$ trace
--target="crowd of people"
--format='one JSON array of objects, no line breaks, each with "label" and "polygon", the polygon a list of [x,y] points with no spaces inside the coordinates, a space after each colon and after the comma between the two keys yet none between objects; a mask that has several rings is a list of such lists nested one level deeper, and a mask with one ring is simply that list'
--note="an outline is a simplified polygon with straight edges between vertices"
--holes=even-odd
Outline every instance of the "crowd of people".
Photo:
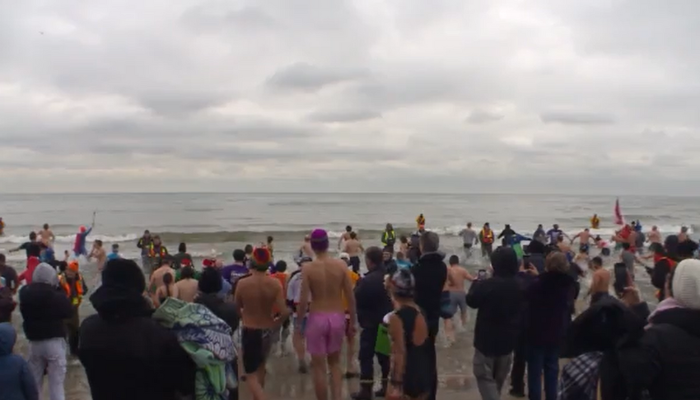
[{"label": "crowd of people", "polygon": [[[664,238],[654,228],[640,244],[641,224],[626,225],[608,242],[620,244],[620,258],[587,229],[569,239],[556,224],[546,233],[540,225],[530,238],[517,233],[508,225],[496,236],[487,222],[477,234],[469,222],[462,232],[465,258],[473,258],[473,245],[480,244],[487,265],[474,275],[461,266],[459,257],[441,252],[439,235],[425,228],[425,216],[419,215],[417,230],[408,236],[397,235],[390,223],[380,238],[381,247],[365,247],[350,225],[338,243],[337,257],[326,231],[318,228],[305,237],[295,261],[299,268],[288,274],[285,260],[275,260],[273,240],[233,251],[233,263],[225,266],[221,260],[206,259],[198,270],[184,242],[171,255],[158,236],[146,231],[136,245],[142,250],[142,265],[119,256],[118,246],[108,255],[96,241],[92,251],[66,255],[64,261],[48,260],[46,253],[52,246],[48,226],[20,248],[27,252],[27,269],[21,279],[0,253],[0,399],[38,399],[46,376],[50,400],[63,400],[67,365],[80,363],[84,367],[93,399],[238,399],[240,382],[244,382],[254,400],[265,400],[266,364],[272,354],[284,355],[290,335],[299,374],[311,373],[317,399],[340,399],[343,379],[359,378],[360,388],[351,398],[359,400],[378,398],[420,400],[437,399],[438,385],[436,340],[443,321],[447,343],[455,340],[456,323],[466,324],[467,307],[477,310],[474,337],[473,373],[482,399],[500,399],[508,382],[510,395],[535,399],[635,399],[674,400],[700,398],[700,260],[695,259],[698,246],[684,231]],[[89,289],[80,271],[79,254],[96,259],[102,282],[90,292],[90,301],[96,312],[80,322],[79,308]],[[646,270],[651,284],[658,289],[656,309],[652,313],[635,286],[635,266],[652,259]],[[29,346],[28,360],[11,353],[17,335],[10,322],[17,303]],[[587,309],[578,303],[581,277],[588,271],[592,281],[582,297],[589,299]],[[89,229],[81,229],[75,242],[83,245]],[[638,250],[650,241],[651,255]],[[607,258],[615,264],[612,271],[605,267]],[[375,359],[381,371],[375,383]],[[591,245],[600,249],[597,255],[590,254]],[[578,240],[577,252],[571,247]]]}]

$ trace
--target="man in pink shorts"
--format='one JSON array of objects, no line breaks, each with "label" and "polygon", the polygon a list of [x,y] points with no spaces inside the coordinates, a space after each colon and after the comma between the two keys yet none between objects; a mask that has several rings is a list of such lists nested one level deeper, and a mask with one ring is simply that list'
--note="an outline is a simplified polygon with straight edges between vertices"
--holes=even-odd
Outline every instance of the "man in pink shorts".
[{"label": "man in pink shorts", "polygon": [[307,350],[311,356],[314,383],[317,400],[328,400],[326,361],[331,371],[331,400],[341,400],[341,379],[340,354],[346,331],[345,306],[342,293],[347,300],[349,317],[351,322],[349,329],[354,330],[356,318],[355,300],[351,282],[347,274],[347,267],[345,262],[328,254],[329,240],[326,231],[317,229],[312,232],[310,239],[312,248],[316,256],[315,260],[305,265],[302,271],[302,286],[297,316],[300,321],[306,316],[309,293],[313,299],[309,307],[305,333],[307,344]]}]

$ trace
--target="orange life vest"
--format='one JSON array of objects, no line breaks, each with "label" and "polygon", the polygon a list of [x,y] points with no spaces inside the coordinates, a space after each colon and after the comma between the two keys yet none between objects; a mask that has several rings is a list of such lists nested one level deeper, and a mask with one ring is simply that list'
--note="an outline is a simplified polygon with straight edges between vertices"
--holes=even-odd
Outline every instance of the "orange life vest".
[{"label": "orange life vest", "polygon": [[493,242],[494,240],[493,231],[489,229],[490,230],[486,231],[483,229],[481,231],[482,242],[488,244],[494,243]]},{"label": "orange life vest", "polygon": [[[161,244],[159,254],[158,256],[162,258],[163,257],[167,256],[167,250],[164,245],[163,247]],[[156,257],[156,254],[155,249],[153,244],[152,243],[149,247],[149,257]]]},{"label": "orange life vest", "polygon": [[72,297],[73,293],[72,293],[70,285],[65,275],[63,274],[59,275],[59,283],[64,290],[67,296],[71,301],[72,305],[80,305],[84,293],[83,288],[83,278],[78,272],[74,283],[76,290],[76,297]]}]

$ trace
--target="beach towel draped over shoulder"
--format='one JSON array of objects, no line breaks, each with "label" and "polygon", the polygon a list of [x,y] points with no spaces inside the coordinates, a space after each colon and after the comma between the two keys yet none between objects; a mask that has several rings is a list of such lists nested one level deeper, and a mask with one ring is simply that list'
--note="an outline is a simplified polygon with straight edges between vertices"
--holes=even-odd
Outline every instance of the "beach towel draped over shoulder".
[{"label": "beach towel draped over shoulder", "polygon": [[237,384],[231,364],[235,357],[231,328],[204,306],[200,304],[184,302],[173,298],[169,298],[154,312],[153,317],[162,325],[175,333],[181,346],[190,356],[197,366],[195,382],[195,396],[197,400],[224,400],[228,398],[228,389],[235,388]]}]

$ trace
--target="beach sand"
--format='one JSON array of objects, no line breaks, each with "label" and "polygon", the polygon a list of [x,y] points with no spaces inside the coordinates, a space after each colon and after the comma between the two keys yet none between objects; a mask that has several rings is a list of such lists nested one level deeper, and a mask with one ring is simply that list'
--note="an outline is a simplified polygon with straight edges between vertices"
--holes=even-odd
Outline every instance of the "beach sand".
[{"label": "beach sand", "polygon": [[[475,311],[470,310],[469,325],[468,330],[457,333],[457,341],[448,348],[444,346],[442,339],[438,338],[438,358],[439,386],[438,399],[443,400],[477,400],[481,398],[478,391],[472,370],[473,346],[473,326]],[[296,364],[292,355],[282,357],[271,357],[268,363],[269,374],[266,389],[269,399],[288,399],[311,400],[315,399],[311,374],[299,374],[296,369]],[[84,370],[78,361],[69,361],[65,387],[67,400],[91,400],[90,390]],[[13,324],[19,333],[15,352],[27,358],[28,349],[27,342],[21,330],[21,316],[16,313],[13,317]],[[351,393],[359,389],[359,380],[344,380],[343,389],[343,399],[349,399]],[[250,394],[243,382],[240,391],[241,399],[251,399]],[[509,381],[504,388],[504,399],[512,399],[507,393],[509,389]],[[375,371],[378,381],[379,368],[377,364]],[[43,386],[47,398],[46,385]]]}]

